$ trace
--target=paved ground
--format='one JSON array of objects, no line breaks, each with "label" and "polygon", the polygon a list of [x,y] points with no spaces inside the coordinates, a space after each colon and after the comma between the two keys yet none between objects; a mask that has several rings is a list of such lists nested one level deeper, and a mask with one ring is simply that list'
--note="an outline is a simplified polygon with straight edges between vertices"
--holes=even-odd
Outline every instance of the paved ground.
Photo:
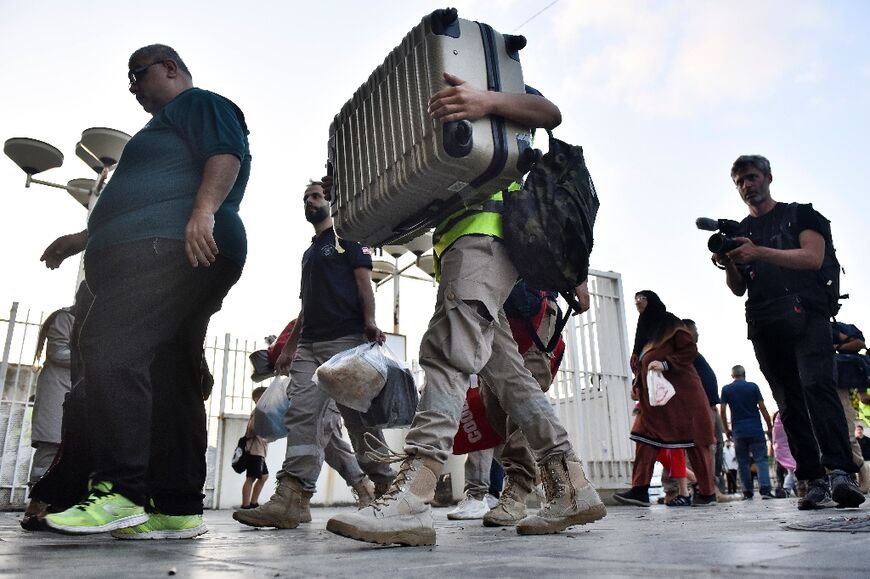
[{"label": "paved ground", "polygon": [[67,577],[165,577],[173,570],[178,577],[405,577],[414,576],[469,577],[590,576],[597,577],[705,577],[712,576],[867,577],[870,566],[870,533],[826,533],[784,530],[783,523],[821,521],[838,515],[870,520],[870,510],[798,512],[792,500],[756,501],[721,504],[710,509],[653,507],[649,509],[612,506],[606,519],[586,527],[575,527],[561,534],[541,537],[519,537],[513,529],[488,529],[475,522],[451,522],[446,519],[447,509],[436,509],[438,547],[381,547],[348,540],[325,532],[326,519],[341,508],[313,508],[314,521],[295,530],[259,530],[240,526],[231,519],[231,511],[210,511],[205,516],[211,532],[195,540],[124,542],[104,535],[80,537],[23,532],[18,525],[19,513],[0,513],[0,576]]}]

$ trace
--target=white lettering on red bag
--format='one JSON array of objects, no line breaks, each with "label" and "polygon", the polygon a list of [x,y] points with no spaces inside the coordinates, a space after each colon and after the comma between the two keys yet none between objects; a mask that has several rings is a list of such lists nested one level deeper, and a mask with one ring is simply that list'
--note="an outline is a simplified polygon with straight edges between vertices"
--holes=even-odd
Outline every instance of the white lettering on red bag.
[{"label": "white lettering on red bag", "polygon": [[482,439],[482,435],[480,432],[473,415],[466,402],[461,415],[460,423],[465,434],[466,432],[469,443],[476,443]]}]

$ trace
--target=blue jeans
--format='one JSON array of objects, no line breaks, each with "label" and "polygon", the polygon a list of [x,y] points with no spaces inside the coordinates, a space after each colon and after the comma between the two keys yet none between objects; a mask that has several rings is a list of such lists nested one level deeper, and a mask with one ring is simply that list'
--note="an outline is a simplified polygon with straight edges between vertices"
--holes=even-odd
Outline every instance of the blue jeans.
[{"label": "blue jeans", "polygon": [[734,437],[735,454],[738,462],[738,468],[744,495],[751,497],[753,493],[753,487],[750,469],[752,461],[756,464],[758,472],[760,492],[764,494],[771,492],[771,486],[767,454],[767,444],[764,436],[755,436],[751,437]]}]

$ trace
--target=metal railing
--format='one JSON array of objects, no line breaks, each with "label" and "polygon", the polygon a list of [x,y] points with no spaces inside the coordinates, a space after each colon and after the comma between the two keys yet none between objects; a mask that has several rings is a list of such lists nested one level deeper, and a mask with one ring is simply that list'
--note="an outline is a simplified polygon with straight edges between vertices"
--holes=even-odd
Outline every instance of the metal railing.
[{"label": "metal railing", "polygon": [[[568,431],[573,445],[580,455],[590,478],[600,487],[613,488],[621,486],[630,479],[633,448],[628,438],[631,416],[629,354],[620,275],[615,273],[590,271],[591,309],[585,315],[572,317],[564,333],[566,344],[565,358],[549,395],[558,416]],[[37,375],[29,357],[35,351],[37,335],[45,315],[21,308],[17,302],[12,304],[8,318],[0,320],[0,335],[5,337],[0,373],[4,378],[0,388],[0,509],[21,508],[25,504],[32,450],[30,446],[30,418]],[[250,378],[249,353],[266,346],[263,341],[239,339],[227,334],[207,337],[204,353],[215,379],[213,392],[206,404],[208,420],[207,478],[204,489],[206,507],[214,507],[220,490],[224,461],[229,459],[217,450],[225,447],[223,417],[229,414],[249,414],[252,408],[251,393],[256,384]],[[415,360],[411,360],[416,376],[422,382],[422,374]]]}]

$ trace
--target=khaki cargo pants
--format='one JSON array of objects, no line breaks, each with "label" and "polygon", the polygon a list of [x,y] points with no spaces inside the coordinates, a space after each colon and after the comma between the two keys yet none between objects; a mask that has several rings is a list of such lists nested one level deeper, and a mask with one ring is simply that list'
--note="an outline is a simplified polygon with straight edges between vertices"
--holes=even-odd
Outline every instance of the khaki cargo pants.
[{"label": "khaki cargo pants", "polygon": [[[516,421],[507,414],[499,402],[496,392],[485,380],[481,380],[481,396],[485,406],[488,421],[505,442],[496,456],[503,467],[506,475],[512,482],[527,491],[531,490],[538,478],[534,457],[523,432]],[[523,365],[529,370],[542,392],[548,392],[552,383],[549,355],[541,351],[533,344],[522,356]],[[538,329],[538,335],[543,344],[547,344],[554,329],[557,312],[556,306],[553,302],[547,304],[547,310]]]},{"label": "khaki cargo pants", "polygon": [[434,459],[443,464],[450,455],[471,375],[478,374],[488,385],[499,404],[524,433],[530,449],[539,462],[559,454],[573,452],[566,431],[558,420],[548,399],[535,379],[524,366],[502,307],[518,276],[501,241],[487,236],[463,236],[441,258],[441,279],[434,313],[421,343],[420,363],[425,373],[425,387],[412,425],[406,437],[405,452]]}]

